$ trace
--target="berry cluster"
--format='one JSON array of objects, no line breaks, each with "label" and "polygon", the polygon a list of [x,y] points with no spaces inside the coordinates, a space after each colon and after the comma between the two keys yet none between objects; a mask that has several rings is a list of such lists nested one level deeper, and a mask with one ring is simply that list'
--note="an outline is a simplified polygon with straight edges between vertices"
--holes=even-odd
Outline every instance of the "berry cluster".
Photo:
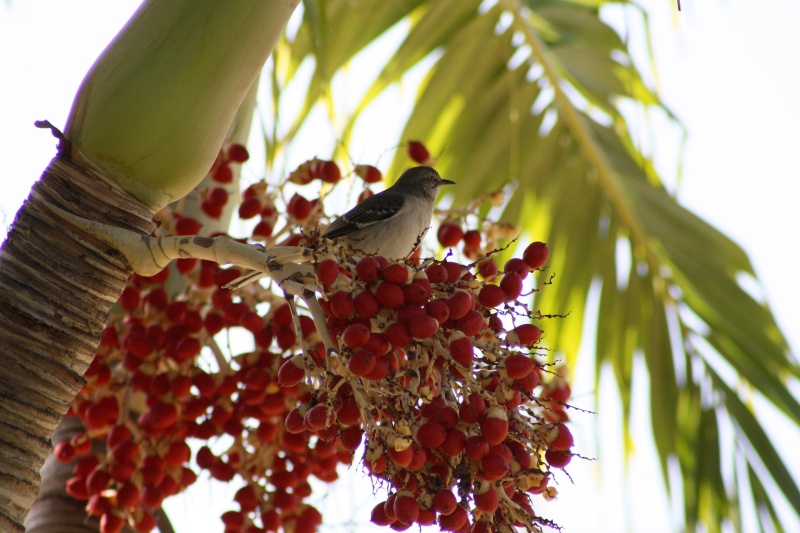
[{"label": "berry cluster", "polygon": [[[334,243],[320,242],[306,286],[317,294],[318,310],[299,308],[270,287],[251,285],[234,294],[223,287],[242,273],[207,261],[183,259],[154,277],[132,276],[105,331],[96,357],[86,375],[87,384],[72,404],[71,413],[81,418],[87,431],[55,446],[56,458],[76,465],[66,491],[75,498],[87,501],[87,512],[101,517],[101,533],[117,533],[127,523],[136,531],[149,532],[156,526],[152,512],[166,498],[189,487],[204,470],[210,478],[241,485],[234,499],[237,507],[221,516],[226,533],[278,531],[313,532],[322,521],[320,513],[305,501],[311,493],[310,475],[327,482],[337,479],[337,465],[354,463],[358,449],[366,469],[389,487],[387,498],[373,509],[371,521],[398,531],[436,523],[446,531],[503,531],[516,525],[535,530],[548,522],[534,514],[530,496],[555,497],[550,472],[570,462],[572,441],[564,411],[570,388],[539,345],[543,331],[534,323],[543,318],[522,303],[548,258],[547,245],[537,242],[499,268],[496,262],[498,228],[483,219],[468,242],[466,231],[454,243],[453,230],[439,230],[440,243],[449,247],[463,240],[475,260],[468,264],[430,259],[400,262],[374,256],[360,257]],[[342,177],[337,164],[316,159],[303,164],[278,186],[262,181],[245,189],[239,211],[241,219],[257,218],[252,237],[269,246],[307,243],[325,217],[322,198],[299,193],[314,181],[335,185]],[[174,211],[162,215],[162,232],[191,235],[203,229],[199,221]],[[221,152],[211,177],[222,184],[230,163],[247,159],[245,148],[233,144]],[[220,333],[251,336],[254,349],[227,357],[216,341]],[[360,164],[353,172],[367,184],[381,180],[378,169]],[[170,275],[179,276],[185,289],[174,295],[163,286]],[[470,220],[466,212],[450,213],[443,227]],[[205,442],[192,460],[189,438]],[[408,145],[412,160],[421,156],[422,143]],[[332,338],[336,350],[326,350],[322,338]],[[290,182],[298,192],[286,193]]]}]

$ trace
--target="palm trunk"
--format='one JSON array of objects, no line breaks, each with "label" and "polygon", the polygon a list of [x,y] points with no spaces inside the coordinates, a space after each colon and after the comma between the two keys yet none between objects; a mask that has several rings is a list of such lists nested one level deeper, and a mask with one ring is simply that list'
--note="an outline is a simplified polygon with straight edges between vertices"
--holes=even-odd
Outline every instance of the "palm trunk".
[{"label": "palm trunk", "polygon": [[24,531],[22,522],[37,493],[40,469],[50,450],[50,438],[66,412],[71,401],[84,384],[83,375],[92,360],[110,310],[119,297],[131,272],[116,250],[110,249],[61,220],[47,208],[46,202],[69,212],[143,233],[153,231],[152,211],[97,174],[59,155],[53,160],[19,212],[0,252],[0,418],[0,530],[7,532]]}]

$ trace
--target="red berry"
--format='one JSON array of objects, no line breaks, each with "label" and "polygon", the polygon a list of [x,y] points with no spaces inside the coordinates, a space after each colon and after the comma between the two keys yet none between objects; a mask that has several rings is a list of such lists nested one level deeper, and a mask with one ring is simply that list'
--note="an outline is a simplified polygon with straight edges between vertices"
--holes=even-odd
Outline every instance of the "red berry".
[{"label": "red berry", "polygon": [[219,183],[228,183],[232,182],[233,178],[233,173],[229,165],[223,162],[211,171],[211,176],[213,180]]},{"label": "red berry", "polygon": [[246,147],[240,144],[236,143],[232,143],[227,146],[225,151],[228,159],[235,162],[240,163],[247,161],[249,159],[249,155],[248,151]]},{"label": "red berry", "polygon": [[474,301],[472,296],[468,292],[461,290],[456,290],[446,301],[450,311],[449,319],[457,320],[465,316],[473,307]]},{"label": "red berry", "polygon": [[257,223],[252,232],[253,240],[264,240],[270,238],[273,232],[274,225],[269,222],[265,220],[261,220],[261,221]]},{"label": "red berry", "polygon": [[311,212],[313,207],[312,202],[300,195],[295,193],[287,205],[287,214],[297,220],[303,220],[307,219]]},{"label": "red berry", "polygon": [[506,295],[506,300],[516,300],[522,292],[522,279],[516,272],[511,272],[504,275],[500,283],[500,287]]},{"label": "red berry", "polygon": [[567,466],[571,460],[572,454],[568,451],[563,451],[552,449],[548,449],[545,453],[545,459],[552,467],[557,468],[563,468]]},{"label": "red berry", "polygon": [[354,375],[365,377],[371,373],[376,366],[377,360],[373,354],[366,350],[362,350],[354,353],[350,358],[348,362],[348,368]]},{"label": "red berry", "polygon": [[470,249],[475,249],[479,247],[481,242],[481,233],[476,230],[470,230],[465,233],[463,239],[465,248]]},{"label": "red berry", "polygon": [[443,265],[438,263],[434,263],[426,268],[425,272],[427,276],[430,283],[440,283],[445,281],[448,279],[448,275],[447,271]]},{"label": "red berry", "polygon": [[409,142],[407,147],[410,158],[414,161],[420,164],[426,164],[430,162],[430,154],[426,147],[419,141],[414,140]]},{"label": "red berry", "polygon": [[437,237],[440,244],[444,247],[454,247],[461,241],[464,236],[464,232],[460,226],[453,222],[443,222],[437,230]]},{"label": "red berry", "polygon": [[69,441],[63,441],[58,443],[55,447],[53,452],[54,456],[59,462],[66,463],[70,462],[75,458],[76,454],[76,450]]},{"label": "red berry", "polygon": [[540,328],[532,324],[524,324],[516,327],[507,334],[506,340],[509,344],[527,346],[535,345],[541,338],[543,332]]},{"label": "red berry", "polygon": [[382,177],[381,173],[376,167],[369,165],[357,165],[354,169],[355,174],[362,178],[366,183],[376,183],[381,181]]},{"label": "red berry", "polygon": [[394,503],[394,512],[397,519],[404,524],[411,524],[415,522],[419,515],[419,506],[415,497],[410,493],[402,494],[395,498]]},{"label": "red berry", "polygon": [[321,167],[321,177],[322,181],[329,183],[335,184],[339,182],[341,178],[341,172],[338,166],[335,162],[331,161],[325,161]]},{"label": "red berry", "polygon": [[401,263],[390,263],[380,268],[379,272],[382,279],[388,282],[400,285],[405,283],[408,279],[409,273],[405,265]]},{"label": "red berry", "polygon": [[297,354],[283,363],[278,372],[278,383],[283,387],[291,387],[300,383],[305,376],[305,368],[302,355]]},{"label": "red berry", "polygon": [[367,283],[377,280],[379,272],[380,265],[377,259],[373,256],[365,256],[356,263],[356,274],[359,279]]},{"label": "red berry", "polygon": [[416,440],[423,446],[430,448],[436,448],[443,444],[447,435],[447,431],[443,425],[434,421],[428,421],[420,426],[416,435]]},{"label": "red berry", "polygon": [[487,284],[479,291],[478,300],[482,306],[490,308],[496,307],[505,301],[506,295],[502,288],[496,285]]},{"label": "red berry", "polygon": [[491,515],[496,511],[499,505],[499,497],[493,485],[483,480],[474,492],[474,499],[476,508],[484,513]]},{"label": "red berry", "polygon": [[449,350],[453,360],[460,365],[467,368],[471,368],[474,355],[474,350],[472,342],[468,337],[464,336],[456,337],[454,334],[449,346]]},{"label": "red berry", "polygon": [[525,250],[522,258],[533,271],[541,268],[547,260],[549,256],[549,249],[545,243],[536,241],[538,242],[531,243]]},{"label": "red berry", "polygon": [[549,442],[549,449],[564,451],[568,450],[574,445],[574,439],[570,431],[567,426],[561,423],[557,423],[547,435],[547,439]]},{"label": "red berry", "polygon": [[523,378],[528,375],[533,369],[533,362],[528,356],[518,353],[517,354],[513,354],[506,358],[504,362],[506,376],[513,379]]},{"label": "red berry", "polygon": [[427,314],[423,314],[412,319],[408,324],[408,330],[412,337],[419,339],[426,339],[434,335],[438,329],[440,323],[435,319]]},{"label": "red berry", "polygon": [[216,187],[211,189],[208,193],[207,200],[211,205],[218,207],[223,207],[227,203],[229,196],[228,192],[224,188]]},{"label": "red berry", "polygon": [[399,322],[396,322],[389,325],[385,333],[387,339],[393,347],[403,349],[411,345],[413,338],[408,329],[407,325]]},{"label": "red berry", "polygon": [[508,432],[508,422],[505,410],[501,407],[494,406],[488,409],[480,423],[481,432],[484,438],[491,445],[501,444],[505,438]]},{"label": "red berry", "polygon": [[248,219],[252,218],[256,216],[261,212],[262,208],[260,199],[255,197],[246,199],[242,202],[238,209],[239,217],[242,219]]},{"label": "red berry", "polygon": [[381,305],[373,294],[367,290],[358,294],[353,301],[355,311],[359,317],[370,319],[376,317],[381,309]]},{"label": "red berry", "polygon": [[317,278],[323,287],[330,287],[336,280],[339,273],[339,266],[337,262],[331,259],[323,261],[317,265],[316,270]]},{"label": "red berry", "polygon": [[382,307],[390,309],[399,309],[405,304],[405,297],[403,291],[400,286],[393,283],[384,282],[379,285],[375,291],[375,297]]},{"label": "red berry", "polygon": [[363,324],[357,323],[353,323],[345,329],[342,335],[342,342],[347,346],[351,348],[358,348],[363,346],[368,342],[370,335],[370,328]]},{"label": "red berry", "polygon": [[450,309],[446,301],[441,299],[439,300],[435,300],[428,302],[425,306],[426,313],[436,319],[440,324],[444,324],[450,317]]},{"label": "red berry", "polygon": [[444,516],[447,516],[453,513],[458,505],[456,498],[450,490],[444,489],[435,493],[432,500],[431,509]]},{"label": "red berry", "polygon": [[176,223],[176,231],[175,229],[177,235],[194,235],[198,234],[202,226],[202,224],[194,218],[190,217],[180,217]]},{"label": "red berry", "polygon": [[331,311],[336,318],[350,318],[353,314],[355,310],[353,300],[350,294],[346,292],[340,291],[333,294],[330,298]]}]

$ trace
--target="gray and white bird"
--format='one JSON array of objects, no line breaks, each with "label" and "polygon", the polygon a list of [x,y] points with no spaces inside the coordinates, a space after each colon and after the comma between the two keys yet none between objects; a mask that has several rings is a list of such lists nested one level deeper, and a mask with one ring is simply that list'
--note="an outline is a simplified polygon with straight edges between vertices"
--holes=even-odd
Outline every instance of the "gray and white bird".
[{"label": "gray and white bird", "polygon": [[[332,223],[320,237],[330,239],[340,238],[354,250],[366,254],[379,255],[392,259],[403,259],[415,249],[430,226],[436,195],[442,185],[454,184],[452,180],[442,179],[433,167],[419,166],[405,171],[394,185],[379,193],[367,198]],[[250,271],[225,286],[234,289],[242,287],[264,276],[262,272]]]}]

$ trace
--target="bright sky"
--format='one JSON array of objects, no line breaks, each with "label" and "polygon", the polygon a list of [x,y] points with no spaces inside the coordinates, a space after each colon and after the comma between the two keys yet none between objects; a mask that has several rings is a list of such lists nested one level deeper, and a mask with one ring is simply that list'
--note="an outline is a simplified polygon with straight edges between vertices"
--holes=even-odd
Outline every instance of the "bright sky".
[{"label": "bright sky", "polygon": [[[800,20],[800,4],[794,0],[763,0],[757,3],[683,0],[683,11],[676,17],[671,0],[643,0],[653,23],[653,38],[661,95],[689,129],[679,196],[684,204],[734,238],[749,253],[775,314],[796,353],[800,345],[800,292],[796,279],[798,253],[792,251],[791,236],[800,228],[798,134],[800,119],[800,72],[797,68],[800,40],[795,24]],[[76,89],[91,64],[139,3],[133,0],[107,2],[100,0],[31,0],[12,2],[0,8],[0,125],[0,153],[5,167],[0,205],[3,225],[7,228],[33,183],[55,153],[55,140],[48,131],[33,128],[34,120],[45,119],[62,128]],[[654,452],[646,434],[644,406],[634,413],[634,432],[643,440],[625,476],[619,449],[612,449],[607,439],[594,440],[593,423],[600,423],[604,434],[619,434],[619,408],[612,396],[603,397],[599,415],[576,420],[579,449],[586,455],[600,455],[602,462],[577,464],[569,470],[577,486],[573,487],[563,478],[558,502],[541,510],[572,532],[617,532],[625,520],[631,532],[670,532],[668,513],[660,504],[663,499]],[[219,530],[217,506],[227,509],[225,489],[203,485],[189,496],[177,497],[169,510],[179,532]],[[354,495],[350,491],[361,476],[352,472],[326,496],[325,514],[332,508],[358,509],[331,523],[330,531],[368,530],[368,513],[374,502],[362,488]],[[800,431],[775,418],[776,445],[794,460],[795,479],[800,477],[796,451]],[[656,135],[655,143],[664,144],[660,165],[669,181],[677,164],[671,139]],[[578,374],[574,391],[590,397],[591,385]],[[620,487],[624,476],[632,483],[624,494]],[[647,387],[641,383],[634,397],[643,398]],[[350,518],[359,523],[343,525]]]}]

